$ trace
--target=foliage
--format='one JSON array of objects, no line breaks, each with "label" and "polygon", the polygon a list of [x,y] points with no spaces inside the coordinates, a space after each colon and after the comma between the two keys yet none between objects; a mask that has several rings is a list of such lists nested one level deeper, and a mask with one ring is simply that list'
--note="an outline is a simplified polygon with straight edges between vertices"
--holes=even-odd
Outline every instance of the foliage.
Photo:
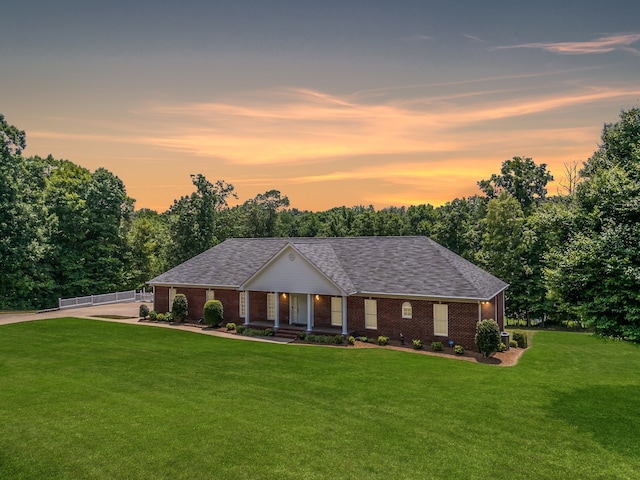
[{"label": "foliage", "polygon": [[246,329],[246,327],[245,326],[241,324],[236,326],[236,333],[239,334],[243,334]]},{"label": "foliage", "polygon": [[516,342],[517,347],[522,348],[527,348],[528,346],[528,338],[526,332],[525,332],[517,330],[512,333],[512,341]]},{"label": "foliage", "polygon": [[236,329],[236,324],[232,322],[230,322],[226,324],[226,327],[227,331],[231,331]]},{"label": "foliage", "polygon": [[507,351],[507,345],[505,343],[501,342],[497,349],[497,352],[503,352]]},{"label": "foliage", "polygon": [[382,346],[386,346],[388,344],[389,338],[389,337],[380,335],[382,336],[378,336],[378,345]]},{"label": "foliage", "polygon": [[349,345],[354,345],[356,340],[355,337],[351,336],[349,336],[347,340]]},{"label": "foliage", "polygon": [[[203,317],[206,324],[214,327],[218,327],[222,323],[224,315],[224,311],[223,304],[218,300],[208,300],[205,304],[203,310]],[[236,328],[236,332],[239,333],[238,331]]]},{"label": "foliage", "polygon": [[512,348],[517,348],[518,346],[518,342],[512,339],[512,340],[509,341],[509,346]]},{"label": "foliage", "polygon": [[153,310],[149,312],[149,319],[153,321],[156,321],[158,318],[158,313],[154,310]]},{"label": "foliage", "polygon": [[301,340],[305,340],[306,339],[307,333],[303,331],[300,332],[298,332],[297,337],[297,338]]},{"label": "foliage", "polygon": [[499,175],[493,174],[489,180],[482,180],[478,182],[478,185],[485,194],[490,198],[496,198],[505,192],[516,199],[520,203],[522,210],[527,211],[536,199],[544,199],[547,192],[546,186],[548,182],[553,180],[553,176],[546,170],[546,164],[536,165],[532,158],[514,157],[510,160],[505,160],[502,165],[501,172]]},{"label": "foliage", "polygon": [[163,313],[158,313],[156,316],[156,320],[162,322],[166,321],[167,319],[167,314]]},{"label": "foliage", "polygon": [[464,354],[464,347],[461,345],[456,344],[455,346],[454,344],[453,350],[455,354],[460,355]]},{"label": "foliage", "polygon": [[496,321],[492,319],[486,319],[477,323],[476,329],[475,342],[480,353],[487,357],[500,348],[501,340],[499,327]]},{"label": "foliage", "polygon": [[173,300],[172,307],[172,311],[173,317],[176,321],[180,322],[184,322],[188,315],[188,300],[184,294],[176,294]]},{"label": "foliage", "polygon": [[305,340],[312,343],[333,344],[343,344],[345,338],[341,335],[322,335],[308,334],[305,336]]},{"label": "foliage", "polygon": [[263,337],[274,336],[275,334],[274,330],[269,328],[265,329],[242,328],[241,329],[239,325],[236,329],[236,333],[251,337]]},{"label": "foliage", "polygon": [[149,309],[147,305],[145,304],[141,304],[139,308],[139,316],[143,318],[144,320],[149,314]]},{"label": "foliage", "polygon": [[369,341],[369,340],[367,336],[359,336],[355,338],[357,340],[364,343],[368,343]]},{"label": "foliage", "polygon": [[421,350],[423,347],[423,343],[421,339],[414,339],[412,340],[413,348],[417,350]]},{"label": "foliage", "polygon": [[435,341],[431,343],[431,350],[434,351],[441,351],[443,350],[443,346],[442,342],[438,341]]}]

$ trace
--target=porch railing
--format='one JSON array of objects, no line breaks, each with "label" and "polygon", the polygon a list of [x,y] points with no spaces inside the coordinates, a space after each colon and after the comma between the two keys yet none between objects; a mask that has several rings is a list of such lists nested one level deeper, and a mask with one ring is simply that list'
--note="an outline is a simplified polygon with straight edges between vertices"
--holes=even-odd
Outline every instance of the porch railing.
[{"label": "porch railing", "polygon": [[62,309],[91,306],[96,305],[131,302],[137,301],[146,302],[153,302],[153,293],[151,292],[131,290],[132,291],[117,292],[102,294],[77,297],[64,299],[59,297],[59,308]]}]

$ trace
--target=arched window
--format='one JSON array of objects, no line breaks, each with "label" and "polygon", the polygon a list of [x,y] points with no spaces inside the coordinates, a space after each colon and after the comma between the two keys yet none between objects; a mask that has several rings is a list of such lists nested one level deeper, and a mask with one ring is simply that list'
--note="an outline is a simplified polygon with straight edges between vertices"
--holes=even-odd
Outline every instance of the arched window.
[{"label": "arched window", "polygon": [[411,319],[412,317],[412,307],[410,302],[404,302],[402,305],[402,318],[407,319]]}]

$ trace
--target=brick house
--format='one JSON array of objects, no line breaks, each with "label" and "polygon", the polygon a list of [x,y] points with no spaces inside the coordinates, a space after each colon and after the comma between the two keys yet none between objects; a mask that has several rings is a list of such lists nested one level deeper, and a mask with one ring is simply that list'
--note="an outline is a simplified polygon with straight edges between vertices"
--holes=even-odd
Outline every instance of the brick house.
[{"label": "brick house", "polygon": [[149,281],[154,289],[154,310],[167,313],[177,293],[185,294],[189,304],[189,319],[196,320],[202,317],[204,303],[211,298],[223,303],[225,321],[259,327],[271,327],[277,331],[304,330],[315,333],[354,334],[374,337],[382,334],[397,340],[402,334],[406,340],[419,339],[426,343],[451,340],[468,348],[473,348],[476,324],[480,319],[492,318],[504,329],[504,291],[509,285],[426,237],[414,237],[270,238],[231,238]]}]

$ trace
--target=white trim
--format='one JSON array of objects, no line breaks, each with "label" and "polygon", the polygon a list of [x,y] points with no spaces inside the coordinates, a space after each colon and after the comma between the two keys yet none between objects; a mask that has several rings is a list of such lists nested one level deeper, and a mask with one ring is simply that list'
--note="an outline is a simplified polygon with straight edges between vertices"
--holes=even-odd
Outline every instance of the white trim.
[{"label": "white trim", "polygon": [[[412,314],[412,306],[410,302],[406,301],[402,303],[401,310],[401,315],[403,319],[412,319],[413,315]],[[406,308],[407,310],[404,309]]]},{"label": "white trim", "polygon": [[347,297],[343,295],[342,300],[342,332],[343,336],[348,334],[347,319]]}]

